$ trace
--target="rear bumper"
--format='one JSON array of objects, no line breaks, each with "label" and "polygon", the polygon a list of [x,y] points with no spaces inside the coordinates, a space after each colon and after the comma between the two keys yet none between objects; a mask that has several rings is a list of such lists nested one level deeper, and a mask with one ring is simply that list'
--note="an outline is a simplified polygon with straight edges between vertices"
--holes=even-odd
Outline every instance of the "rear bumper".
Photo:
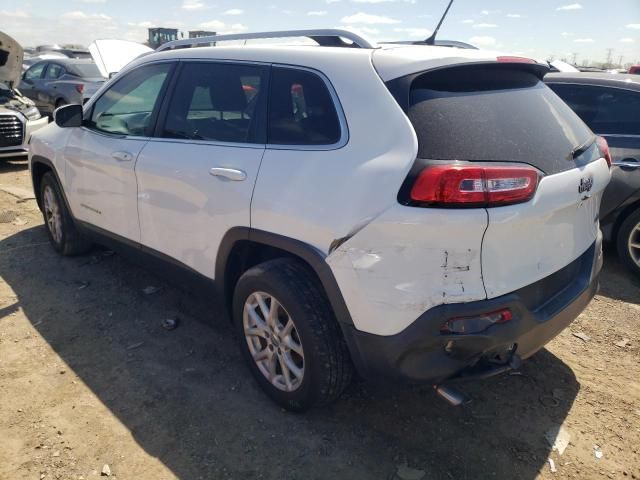
[{"label": "rear bumper", "polygon": [[[424,382],[439,383],[468,375],[475,376],[501,372],[516,364],[514,357],[525,359],[539,350],[572,322],[586,307],[597,291],[599,273],[602,265],[601,234],[598,240],[576,260],[561,270],[533,284],[511,293],[493,299],[460,304],[441,305],[427,311],[405,330],[393,336],[379,336],[359,331],[349,325],[342,326],[353,360],[361,375],[370,379],[391,378]],[[446,320],[499,310],[509,308],[513,313],[513,319],[507,323],[493,326],[480,334],[446,335],[440,333],[440,328]]]}]

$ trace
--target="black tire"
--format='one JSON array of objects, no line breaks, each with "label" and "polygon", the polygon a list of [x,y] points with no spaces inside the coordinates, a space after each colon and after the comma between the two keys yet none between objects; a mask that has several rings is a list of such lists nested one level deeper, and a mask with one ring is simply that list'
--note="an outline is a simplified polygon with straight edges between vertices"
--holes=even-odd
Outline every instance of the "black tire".
[{"label": "black tire", "polygon": [[[67,256],[72,256],[84,253],[90,249],[91,243],[79,233],[68,210],[58,182],[52,172],[47,172],[42,176],[40,187],[40,198],[45,227],[50,242],[56,251],[61,254]],[[49,220],[49,213],[46,205],[47,201],[45,197],[49,188],[51,192],[59,210],[60,224],[60,235],[54,235]]]},{"label": "black tire", "polygon": [[[233,302],[233,315],[235,326],[240,338],[241,349],[251,371],[258,383],[271,399],[284,408],[292,411],[301,412],[313,407],[327,404],[336,400],[351,381],[353,368],[344,338],[328,301],[319,283],[308,267],[296,260],[283,258],[269,261],[252,268],[242,275],[235,288]],[[253,358],[246,339],[243,324],[244,303],[256,292],[263,292],[276,298],[282,307],[294,322],[304,354],[304,373],[301,381],[294,391],[283,391],[274,386],[260,370]]]},{"label": "black tire", "polygon": [[[623,264],[631,271],[636,274],[640,274],[640,266],[633,258],[630,251],[629,245],[630,239],[634,243],[640,245],[640,231],[635,229],[640,225],[640,208],[631,213],[621,224],[617,234],[616,243],[618,255]],[[638,248],[637,253],[640,257],[640,248]]]}]

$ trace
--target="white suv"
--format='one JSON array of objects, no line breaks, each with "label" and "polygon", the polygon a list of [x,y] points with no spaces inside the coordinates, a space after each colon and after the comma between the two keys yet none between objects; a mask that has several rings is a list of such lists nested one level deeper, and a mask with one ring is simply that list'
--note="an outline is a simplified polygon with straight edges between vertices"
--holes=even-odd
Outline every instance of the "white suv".
[{"label": "white suv", "polygon": [[361,376],[427,382],[445,387],[451,380],[488,376],[511,368],[541,348],[575,318],[595,294],[602,258],[598,214],[601,195],[610,178],[606,147],[541,80],[549,67],[528,59],[498,56],[484,51],[417,45],[376,45],[349,32],[325,30],[293,33],[313,38],[320,45],[177,48],[204,39],[175,41],[162,51],[138,58],[110,81],[83,107],[70,105],[56,111],[56,123],[33,136],[30,160],[33,183],[53,247],[62,254],[81,253],[91,241],[115,240],[178,265],[215,284],[228,305],[250,368],[263,389],[282,406],[298,411],[336,399],[350,381],[354,364]]}]

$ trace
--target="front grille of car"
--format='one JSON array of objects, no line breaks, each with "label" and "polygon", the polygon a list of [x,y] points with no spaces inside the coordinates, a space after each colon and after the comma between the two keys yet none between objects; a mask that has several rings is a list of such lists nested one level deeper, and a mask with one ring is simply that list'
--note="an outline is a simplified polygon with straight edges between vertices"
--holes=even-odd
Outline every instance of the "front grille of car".
[{"label": "front grille of car", "polygon": [[0,115],[0,148],[5,147],[13,147],[22,145],[24,133],[24,126],[21,120],[17,116],[11,115]]}]

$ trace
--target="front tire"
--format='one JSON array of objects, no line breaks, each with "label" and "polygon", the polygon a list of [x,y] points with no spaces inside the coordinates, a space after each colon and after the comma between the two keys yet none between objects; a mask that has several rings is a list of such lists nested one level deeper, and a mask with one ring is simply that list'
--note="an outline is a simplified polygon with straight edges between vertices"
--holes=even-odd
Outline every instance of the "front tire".
[{"label": "front tire", "polygon": [[59,186],[55,177],[52,172],[46,172],[42,178],[40,188],[40,196],[44,221],[49,240],[56,251],[62,255],[69,256],[80,254],[85,252],[90,248],[90,244],[80,233],[75,226],[72,218],[68,210]]},{"label": "front tire", "polygon": [[250,269],[241,276],[234,291],[233,308],[234,323],[240,338],[242,352],[256,381],[272,400],[286,409],[299,412],[331,402],[338,398],[351,379],[353,367],[339,326],[318,281],[305,265],[293,259],[275,259]]},{"label": "front tire", "polygon": [[640,208],[629,215],[623,222],[618,230],[617,241],[617,249],[619,257],[622,262],[628,269],[637,274],[640,274]]}]

